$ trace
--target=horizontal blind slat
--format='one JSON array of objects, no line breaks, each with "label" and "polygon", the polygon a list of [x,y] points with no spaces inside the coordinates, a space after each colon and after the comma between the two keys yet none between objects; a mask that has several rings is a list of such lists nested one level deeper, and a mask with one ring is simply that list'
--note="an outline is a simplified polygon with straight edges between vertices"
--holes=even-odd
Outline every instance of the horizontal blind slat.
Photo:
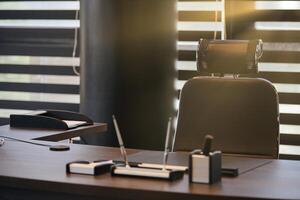
[{"label": "horizontal blind slat", "polygon": [[53,75],[75,75],[73,70],[71,66],[49,66],[43,65],[45,66],[35,65],[1,65],[0,63],[0,74],[3,73],[23,74],[30,74]]},{"label": "horizontal blind slat", "polygon": [[79,66],[80,62],[80,58],[76,57],[74,58],[70,57],[50,56],[36,56],[16,55],[12,55],[6,56],[0,55],[0,65],[6,64],[13,65],[28,65],[55,66]]},{"label": "horizontal blind slat", "polygon": [[255,9],[260,10],[294,10],[300,10],[300,2],[296,0],[292,1],[282,1],[276,0],[278,1],[256,1],[255,4]]},{"label": "horizontal blind slat", "polygon": [[180,0],[177,4],[177,10],[180,11],[221,11],[223,10],[223,6],[222,2],[210,2],[206,1],[190,2],[180,2]]},{"label": "horizontal blind slat", "polygon": [[1,2],[0,3],[0,11],[7,10],[15,10],[13,11],[22,10],[20,11],[27,10],[31,10],[29,11],[38,10],[51,10],[55,11],[62,10],[78,10],[80,9],[80,5],[79,1],[3,1]]},{"label": "horizontal blind slat", "polygon": [[46,102],[42,102],[34,101],[29,103],[26,101],[22,101],[14,100],[16,101],[6,100],[0,100],[0,108],[17,109],[35,110],[42,109],[49,109],[68,110],[72,110],[78,112],[79,110],[79,105],[74,103],[62,103]]},{"label": "horizontal blind slat", "polygon": [[71,94],[79,94],[79,86],[77,85],[67,85],[47,84],[27,83],[6,83],[0,82],[0,90],[3,91],[17,91],[43,93],[52,93]]},{"label": "horizontal blind slat", "polygon": [[66,103],[79,104],[80,100],[79,94],[69,94],[49,93],[41,93],[14,91],[0,91],[0,100],[17,101],[27,101],[28,103],[37,102],[43,102],[62,103]]},{"label": "horizontal blind slat", "polygon": [[52,75],[28,74],[16,74],[2,73],[4,74],[0,74],[0,84],[1,82],[16,83],[30,83],[51,84],[56,84],[75,85],[79,85],[79,77],[77,76],[72,76],[56,75]]},{"label": "horizontal blind slat", "polygon": [[[255,30],[254,27],[250,27],[245,25],[247,28],[248,29],[247,32],[240,33],[236,33],[238,39],[244,40],[255,39],[261,39],[265,42],[299,42],[300,40],[300,38],[299,31],[289,31],[269,30]],[[197,42],[197,39],[194,39],[194,41],[196,40]]]},{"label": "horizontal blind slat", "polygon": [[[179,31],[178,34],[178,40],[181,41],[198,41],[200,38],[213,39],[214,35],[214,31]],[[218,30],[217,34],[217,38],[220,38],[221,33]]]},{"label": "horizontal blind slat", "polygon": [[190,22],[187,21],[183,22],[178,22],[177,25],[177,30],[180,31],[222,31],[223,29],[223,23],[221,22]]},{"label": "horizontal blind slat", "polygon": [[0,55],[16,55],[37,56],[59,56],[63,57],[72,56],[73,46],[72,44],[42,44],[22,43],[9,43],[4,44],[0,42],[0,47],[1,45],[0,51]]},{"label": "horizontal blind slat", "polygon": [[[215,12],[209,11],[197,12],[199,11],[188,11],[190,12],[183,11],[179,11],[178,14],[178,20],[181,21],[215,21]],[[222,13],[218,12],[218,16],[217,21],[219,21],[222,19],[220,18],[221,14]]]},{"label": "horizontal blind slat", "polygon": [[[281,113],[280,116],[280,123],[282,124],[297,125],[299,124],[300,119],[300,115],[298,114],[287,114]],[[300,104],[300,100],[298,103]]]},{"label": "horizontal blind slat", "polygon": [[29,19],[54,19],[60,20],[58,19],[75,19],[76,11],[33,11],[17,11],[13,10],[9,11],[1,11],[0,9],[0,19],[24,19],[22,20]]},{"label": "horizontal blind slat", "polygon": [[287,93],[279,93],[279,98],[281,103],[290,104],[300,104],[300,94],[298,93],[291,93],[285,92]]},{"label": "horizontal blind slat", "polygon": [[[287,52],[281,51],[264,51],[264,53],[262,59],[260,59],[260,62],[264,62],[283,63],[300,63],[300,52],[296,52],[286,51]],[[193,50],[198,47],[191,42],[189,43],[185,42],[190,45],[184,45],[184,43],[181,43],[179,44],[182,50],[179,49],[178,54],[178,58],[179,60],[194,61],[196,60],[196,52],[194,51]],[[185,49],[189,49],[190,50],[185,50]]]},{"label": "horizontal blind slat", "polygon": [[32,20],[17,20],[5,19],[1,19],[0,22],[0,28],[5,28],[22,29],[26,28],[27,29],[70,29],[79,28],[80,24],[79,25],[79,20],[61,20],[63,19],[57,20],[38,19]]},{"label": "horizontal blind slat", "polygon": [[9,29],[5,29],[0,27],[0,35],[1,33],[0,41],[3,42],[30,42],[35,43],[33,42],[52,41],[58,43],[65,43],[66,39],[68,41],[73,41],[74,39],[74,30],[70,29],[55,29],[57,30],[51,29],[37,29],[39,30],[33,29],[12,29],[14,28]]}]

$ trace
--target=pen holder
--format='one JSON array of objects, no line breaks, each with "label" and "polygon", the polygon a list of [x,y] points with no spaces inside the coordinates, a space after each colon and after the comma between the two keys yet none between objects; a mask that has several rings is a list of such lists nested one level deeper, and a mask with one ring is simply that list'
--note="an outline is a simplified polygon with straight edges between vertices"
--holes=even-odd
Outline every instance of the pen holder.
[{"label": "pen holder", "polygon": [[217,182],[221,180],[221,159],[222,155],[221,151],[218,151],[210,152],[209,155],[204,155],[201,150],[196,150],[192,152],[191,151],[189,158],[189,181],[192,183],[201,183],[212,184]]}]

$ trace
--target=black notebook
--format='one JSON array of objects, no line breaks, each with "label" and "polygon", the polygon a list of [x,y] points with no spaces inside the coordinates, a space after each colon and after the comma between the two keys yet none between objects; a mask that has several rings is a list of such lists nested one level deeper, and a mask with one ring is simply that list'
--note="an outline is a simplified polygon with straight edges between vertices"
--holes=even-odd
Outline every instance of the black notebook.
[{"label": "black notebook", "polygon": [[[272,160],[270,159],[255,158],[249,157],[236,156],[222,155],[222,175],[233,176],[237,176],[244,173],[272,162]],[[150,167],[162,167],[163,156],[163,152],[159,151],[144,151],[129,155],[128,158],[129,162],[136,164],[141,163],[145,166]],[[189,152],[170,152],[168,158],[167,166],[172,169],[188,169]],[[120,161],[123,159],[119,159],[116,161]]]}]

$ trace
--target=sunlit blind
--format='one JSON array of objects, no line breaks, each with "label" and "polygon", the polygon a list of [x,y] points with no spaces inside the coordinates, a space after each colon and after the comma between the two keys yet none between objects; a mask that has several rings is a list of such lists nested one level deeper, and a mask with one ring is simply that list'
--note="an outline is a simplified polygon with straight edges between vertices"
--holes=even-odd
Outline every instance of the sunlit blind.
[{"label": "sunlit blind", "polygon": [[300,158],[300,75],[300,1],[255,1],[254,4],[256,18],[253,21],[253,35],[260,37],[265,41],[265,53],[262,61],[260,64],[260,76],[265,78],[273,82],[279,94],[280,106],[280,119],[281,123],[280,127],[281,137],[281,143],[280,152],[282,158]]},{"label": "sunlit blind", "polygon": [[[79,66],[78,50],[74,51],[75,28],[79,29],[79,21],[76,17],[76,13],[79,9],[79,1],[57,1],[0,1],[0,124],[7,124],[9,115],[15,113],[22,113],[37,109],[61,109],[73,111],[78,111],[79,107],[79,76],[75,75],[73,67]],[[73,58],[73,52],[77,53]]]},{"label": "sunlit blind", "polygon": [[[177,2],[178,20],[177,25],[178,37],[177,46],[178,54],[178,58],[176,64],[176,68],[178,72],[178,80],[175,81],[175,88],[180,91],[185,81],[193,76],[197,75],[196,71],[196,67],[195,56],[198,40],[201,38],[212,39],[225,39],[225,16],[224,9],[225,7],[224,0],[180,0]],[[177,98],[174,102],[175,109],[178,109],[179,100]]]},{"label": "sunlit blind", "polygon": [[[258,76],[270,80],[274,85],[279,93],[280,109],[280,134],[280,158],[300,159],[300,1],[262,1],[226,0],[226,13],[227,35],[228,39],[262,39],[264,42],[264,54],[259,65],[259,72]],[[179,77],[176,86],[179,91],[187,79],[197,75],[196,71],[195,54],[196,42],[200,37],[212,39],[213,35],[210,31],[204,32],[192,31],[190,27],[189,30],[179,31],[178,58],[177,66]],[[191,10],[187,11],[179,11],[179,21],[200,21],[214,20],[214,14],[207,11],[200,11]],[[201,1],[192,1],[190,3],[195,5]]]}]

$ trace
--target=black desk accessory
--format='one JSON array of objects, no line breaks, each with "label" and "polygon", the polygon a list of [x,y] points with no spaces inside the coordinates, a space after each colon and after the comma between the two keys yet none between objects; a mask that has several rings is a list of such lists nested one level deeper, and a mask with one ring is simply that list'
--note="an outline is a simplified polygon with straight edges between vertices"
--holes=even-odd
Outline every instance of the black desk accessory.
[{"label": "black desk accessory", "polygon": [[49,150],[54,151],[66,151],[70,150],[70,147],[66,145],[51,145],[49,148]]},{"label": "black desk accessory", "polygon": [[221,161],[222,153],[219,151],[215,151],[211,152],[211,147],[213,139],[214,138],[210,135],[206,135],[205,138],[203,146],[203,150],[196,150],[190,153],[189,160],[189,181],[192,183],[203,183],[212,184],[221,181],[221,165],[222,167]]},{"label": "black desk accessory", "polygon": [[92,175],[98,175],[109,172],[113,163],[113,161],[111,160],[98,160],[100,161],[95,161],[91,162],[87,161],[77,161],[71,162],[66,165],[66,172],[69,173],[81,174]]},{"label": "black desk accessory", "polygon": [[58,110],[38,110],[33,112],[25,114],[14,114],[10,115],[10,125],[11,127],[22,128],[30,128],[53,129],[58,129],[65,130],[78,127],[81,126],[88,125],[92,125],[93,121],[86,116],[82,114],[74,112]]},{"label": "black desk accessory", "polygon": [[150,168],[140,167],[136,165],[135,166],[131,166],[128,161],[127,155],[123,142],[118,126],[117,122],[114,116],[113,117],[113,121],[117,136],[120,147],[121,153],[123,157],[125,163],[125,167],[124,165],[114,165],[111,170],[111,175],[114,176],[120,175],[121,176],[132,176],[136,177],[153,178],[161,179],[174,180],[180,179],[182,178],[184,173],[183,171],[166,169],[166,164],[168,156],[168,144],[170,131],[171,123],[171,119],[169,119],[166,137],[166,143],[162,168],[158,169]]}]

